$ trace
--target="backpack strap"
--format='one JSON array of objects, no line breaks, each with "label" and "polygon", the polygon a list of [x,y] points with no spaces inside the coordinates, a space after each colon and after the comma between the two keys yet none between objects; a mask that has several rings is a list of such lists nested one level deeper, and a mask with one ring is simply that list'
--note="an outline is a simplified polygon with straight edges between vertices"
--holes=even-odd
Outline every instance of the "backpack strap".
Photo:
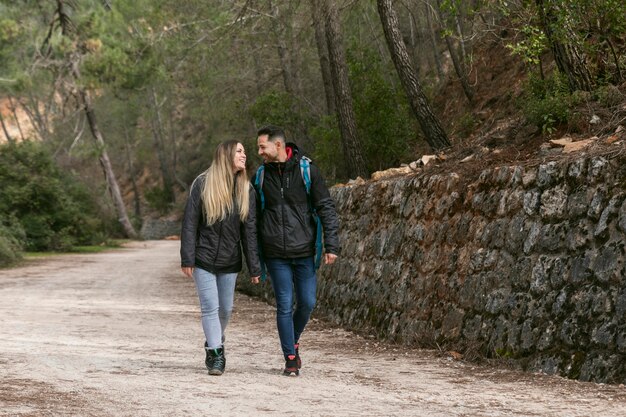
[{"label": "backpack strap", "polygon": [[321,266],[321,262],[323,250],[322,237],[322,225],[321,220],[317,214],[311,197],[311,187],[310,164],[312,161],[307,157],[303,156],[300,160],[300,170],[305,186],[309,208],[312,214],[316,224],[315,263],[315,267],[317,270]]},{"label": "backpack strap", "polygon": [[310,179],[310,164],[311,160],[308,158],[303,156],[300,160],[300,167],[301,175],[303,179],[305,186],[306,192],[308,197],[310,197],[311,180]]},{"label": "backpack strap", "polygon": [[262,164],[257,170],[255,178],[255,187],[257,191],[259,194],[261,202],[261,210],[264,210],[265,206],[265,201],[264,194],[262,189],[264,177],[264,165]]},{"label": "backpack strap", "polygon": [[[264,211],[265,207],[265,201],[264,194],[262,189],[264,176],[264,165],[262,164],[257,170],[255,177],[254,185],[259,195],[261,204],[261,211]],[[267,277],[266,267],[263,256],[262,251],[262,247],[260,238],[258,238],[258,253],[260,262],[261,270],[261,281],[265,281]]]}]

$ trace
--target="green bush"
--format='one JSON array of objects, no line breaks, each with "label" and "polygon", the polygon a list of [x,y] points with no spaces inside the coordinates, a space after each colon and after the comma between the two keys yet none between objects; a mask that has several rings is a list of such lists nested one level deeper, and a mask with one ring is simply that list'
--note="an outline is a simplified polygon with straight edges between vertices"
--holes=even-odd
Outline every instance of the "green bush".
[{"label": "green bush", "polygon": [[164,187],[157,186],[149,188],[145,193],[144,196],[149,206],[161,214],[166,214],[172,207],[173,203],[173,199],[171,193],[163,188]]},{"label": "green bush", "polygon": [[281,92],[272,90],[257,97],[249,110],[251,115],[259,127],[269,124],[276,125],[284,128],[289,139],[297,142],[302,138],[296,137],[304,134],[301,127],[308,125],[310,121],[307,114],[298,111],[298,103],[293,96],[285,92]]},{"label": "green bush", "polygon": [[66,250],[77,244],[93,244],[98,235],[102,235],[103,226],[101,217],[86,189],[67,173],[61,171],[43,144],[31,142],[0,146],[0,216],[17,220],[23,229],[25,236],[25,249],[34,251],[57,250]]},{"label": "green bush", "polygon": [[336,117],[327,116],[320,119],[310,130],[312,138],[315,138],[315,148],[312,155],[315,162],[321,169],[327,182],[334,183],[338,179],[347,178],[346,164],[344,159],[339,129]]},{"label": "green bush", "polygon": [[527,83],[521,104],[523,111],[529,122],[541,128],[544,134],[549,134],[553,132],[557,126],[568,122],[572,114],[572,109],[576,102],[575,98],[570,94],[567,82],[562,75],[556,72],[550,76],[542,79],[533,74],[531,74]]},{"label": "green bush", "polygon": [[598,87],[594,92],[594,96],[597,100],[600,105],[608,109],[615,107],[621,104],[626,100],[626,96],[620,91],[618,87],[611,85],[607,85]]},{"label": "green bush", "polygon": [[25,234],[20,224],[13,218],[9,218],[0,223],[0,267],[4,267],[12,264],[21,258],[21,252],[23,248],[25,239]]},{"label": "green bush", "polygon": [[419,141],[417,125],[415,119],[412,114],[404,91],[401,87],[399,80],[395,79],[395,86],[392,81],[396,71],[385,67],[378,54],[368,51],[362,51],[360,56],[349,55],[349,72],[357,126],[364,149],[364,155],[370,172],[399,166],[403,162],[409,162],[415,157],[414,153]]},{"label": "green bush", "polygon": [[[386,70],[378,55],[361,52],[365,57],[348,56],[349,72],[357,128],[368,170],[372,172],[398,166],[403,162],[410,162],[415,156],[415,150],[419,143],[416,122],[410,110],[407,100],[398,80],[394,86],[390,77],[395,77],[394,72]],[[314,159],[321,167],[330,181],[348,178],[337,119],[333,116],[328,116],[318,120],[311,128],[310,132],[315,144]]]}]

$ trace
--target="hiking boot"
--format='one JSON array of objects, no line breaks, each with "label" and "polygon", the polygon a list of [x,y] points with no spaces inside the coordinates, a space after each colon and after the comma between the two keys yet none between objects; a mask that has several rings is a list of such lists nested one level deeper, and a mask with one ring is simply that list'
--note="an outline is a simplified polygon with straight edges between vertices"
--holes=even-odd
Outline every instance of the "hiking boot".
[{"label": "hiking boot", "polygon": [[225,369],[226,361],[223,348],[219,348],[217,349],[207,349],[210,355],[212,360],[212,365],[208,371],[209,375],[222,375]]},{"label": "hiking boot", "polygon": [[295,375],[293,376],[298,376],[299,374],[299,370],[297,365],[296,356],[294,355],[288,355],[286,361],[285,367],[283,371],[283,375],[288,376]]},{"label": "hiking boot", "polygon": [[213,358],[210,353],[210,350],[206,341],[205,342],[204,346],[206,354],[205,361],[205,365],[207,369],[208,370],[210,370],[212,368],[213,364]]},{"label": "hiking boot", "polygon": [[299,343],[297,343],[294,345],[295,349],[295,354],[297,366],[298,369],[301,369],[302,365],[302,363],[301,359],[299,355]]}]

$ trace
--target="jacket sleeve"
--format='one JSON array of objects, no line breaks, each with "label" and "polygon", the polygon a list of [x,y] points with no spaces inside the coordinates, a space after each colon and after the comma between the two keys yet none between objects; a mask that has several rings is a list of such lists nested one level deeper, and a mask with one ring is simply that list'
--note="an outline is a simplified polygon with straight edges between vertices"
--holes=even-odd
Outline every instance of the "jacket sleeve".
[{"label": "jacket sleeve", "polygon": [[324,234],[324,251],[331,254],[340,255],[340,246],[338,234],[339,227],[339,223],[334,201],[330,195],[320,171],[318,167],[313,164],[310,165],[311,183],[311,195],[312,201],[317,213],[321,220]]},{"label": "jacket sleeve", "polygon": [[261,274],[261,270],[258,249],[256,215],[257,217],[256,198],[256,192],[253,186],[250,184],[249,197],[249,213],[246,221],[241,224],[242,245],[249,273],[251,277],[260,276]]},{"label": "jacket sleeve", "polygon": [[204,182],[199,176],[192,184],[189,196],[186,203],[182,221],[181,234],[181,247],[180,251],[181,257],[181,267],[195,267],[195,262],[196,241],[198,228],[201,221],[202,211],[202,205],[201,192]]}]

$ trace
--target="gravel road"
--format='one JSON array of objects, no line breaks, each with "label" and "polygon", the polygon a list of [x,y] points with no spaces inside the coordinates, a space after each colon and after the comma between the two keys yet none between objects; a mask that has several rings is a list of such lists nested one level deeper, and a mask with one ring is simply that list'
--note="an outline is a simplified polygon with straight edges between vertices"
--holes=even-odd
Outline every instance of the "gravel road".
[{"label": "gravel road", "polygon": [[443,357],[432,351],[404,349],[366,339],[314,319],[300,341],[304,365],[300,378],[280,376],[283,364],[271,305],[237,294],[234,314],[227,332],[227,369],[223,377],[208,376],[204,364],[203,339],[194,284],[179,272],[178,241],[133,242],[123,249],[88,255],[62,255],[30,261],[19,268],[0,270],[0,416],[203,416],[210,415],[233,416],[564,416],[626,416],[626,387],[576,382],[560,378],[478,366]]}]

